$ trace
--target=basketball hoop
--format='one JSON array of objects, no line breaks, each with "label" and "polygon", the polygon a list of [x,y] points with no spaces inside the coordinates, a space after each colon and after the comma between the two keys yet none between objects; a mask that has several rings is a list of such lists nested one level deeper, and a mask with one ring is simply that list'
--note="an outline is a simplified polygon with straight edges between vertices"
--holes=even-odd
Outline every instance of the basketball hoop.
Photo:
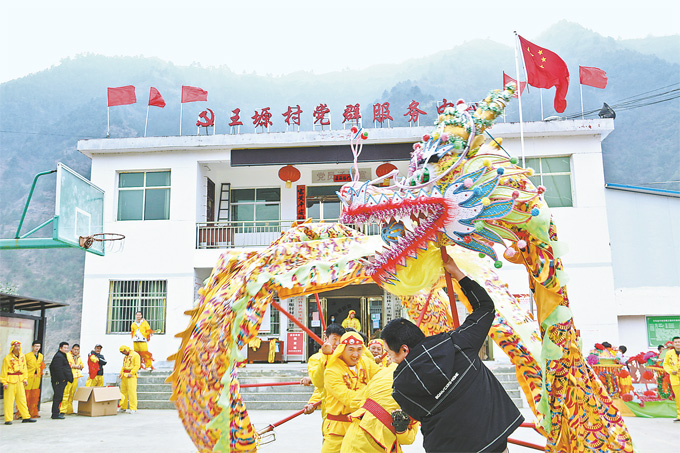
[{"label": "basketball hoop", "polygon": [[[123,247],[125,235],[117,233],[98,233],[88,236],[79,236],[79,243],[80,247],[86,250],[90,248],[96,242],[103,242],[107,251],[120,251]],[[118,247],[114,250],[113,244],[117,244]]]}]

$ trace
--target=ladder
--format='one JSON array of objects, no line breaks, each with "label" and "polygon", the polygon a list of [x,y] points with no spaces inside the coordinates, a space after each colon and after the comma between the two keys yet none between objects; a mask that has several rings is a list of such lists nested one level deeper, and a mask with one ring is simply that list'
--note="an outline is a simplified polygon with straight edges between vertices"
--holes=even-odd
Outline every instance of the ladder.
[{"label": "ladder", "polygon": [[227,220],[228,221],[230,217],[230,183],[221,183],[220,194],[218,209],[218,216],[217,221]]}]

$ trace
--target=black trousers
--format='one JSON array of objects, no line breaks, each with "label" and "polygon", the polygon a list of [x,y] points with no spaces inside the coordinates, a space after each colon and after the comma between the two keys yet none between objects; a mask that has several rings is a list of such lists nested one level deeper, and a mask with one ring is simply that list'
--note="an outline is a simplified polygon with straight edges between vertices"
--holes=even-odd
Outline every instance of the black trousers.
[{"label": "black trousers", "polygon": [[67,382],[68,381],[52,381],[52,385],[54,393],[52,407],[52,417],[57,417],[60,413],[60,405],[63,399],[64,392]]}]

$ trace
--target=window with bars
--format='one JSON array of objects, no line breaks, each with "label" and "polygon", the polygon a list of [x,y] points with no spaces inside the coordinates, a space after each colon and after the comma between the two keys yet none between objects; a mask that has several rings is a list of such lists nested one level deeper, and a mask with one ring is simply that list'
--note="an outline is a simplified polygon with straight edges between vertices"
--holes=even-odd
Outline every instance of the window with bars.
[{"label": "window with bars", "polygon": [[553,208],[560,207],[573,207],[573,201],[571,179],[570,157],[564,157],[536,158],[526,158],[526,168],[534,168],[534,175],[529,178],[535,186],[543,185],[547,190],[543,195],[545,200],[549,207]]},{"label": "window with bars", "polygon": [[[276,335],[280,334],[280,314],[278,310],[270,306],[270,334],[276,334]],[[275,302],[280,302],[277,298]]]},{"label": "window with bars", "polygon": [[107,325],[107,333],[111,334],[120,333],[129,333],[137,311],[141,311],[144,317],[156,334],[163,334],[165,330],[167,289],[167,280],[143,280],[139,281],[110,281],[109,302]]},{"label": "window with bars", "polygon": [[118,207],[117,220],[121,221],[132,220],[168,220],[170,207],[170,171],[154,171],[152,172],[123,172],[119,173],[118,196]]}]

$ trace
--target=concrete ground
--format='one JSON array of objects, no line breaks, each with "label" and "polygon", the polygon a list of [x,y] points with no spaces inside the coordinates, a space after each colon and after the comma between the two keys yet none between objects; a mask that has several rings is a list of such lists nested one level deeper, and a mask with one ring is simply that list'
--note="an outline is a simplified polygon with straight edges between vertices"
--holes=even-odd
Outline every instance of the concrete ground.
[{"label": "concrete ground", "polygon": [[[150,452],[159,451],[183,453],[196,452],[195,448],[185,432],[176,412],[169,410],[142,410],[135,414],[122,414],[104,417],[67,416],[65,420],[52,420],[49,416],[49,404],[44,404],[39,421],[33,424],[26,424],[16,421],[10,426],[0,425],[0,451],[7,452],[81,451],[85,452],[116,453],[132,448],[130,442],[135,439],[140,440],[139,449]],[[276,442],[260,446],[262,453],[292,452],[299,453],[319,453],[321,445],[320,412],[306,416],[301,416],[276,428]],[[648,419],[629,417],[626,421],[639,453],[661,453],[678,451],[677,439],[680,434],[680,422],[674,422],[670,419]],[[256,410],[248,412],[257,430],[291,415],[291,411],[273,411]],[[521,428],[512,437],[541,445],[542,437],[528,428]],[[420,433],[412,446],[404,446],[405,453],[419,453],[423,451]],[[526,453],[537,451],[510,444],[511,453]],[[528,420],[534,420],[526,407],[522,411]]]}]

